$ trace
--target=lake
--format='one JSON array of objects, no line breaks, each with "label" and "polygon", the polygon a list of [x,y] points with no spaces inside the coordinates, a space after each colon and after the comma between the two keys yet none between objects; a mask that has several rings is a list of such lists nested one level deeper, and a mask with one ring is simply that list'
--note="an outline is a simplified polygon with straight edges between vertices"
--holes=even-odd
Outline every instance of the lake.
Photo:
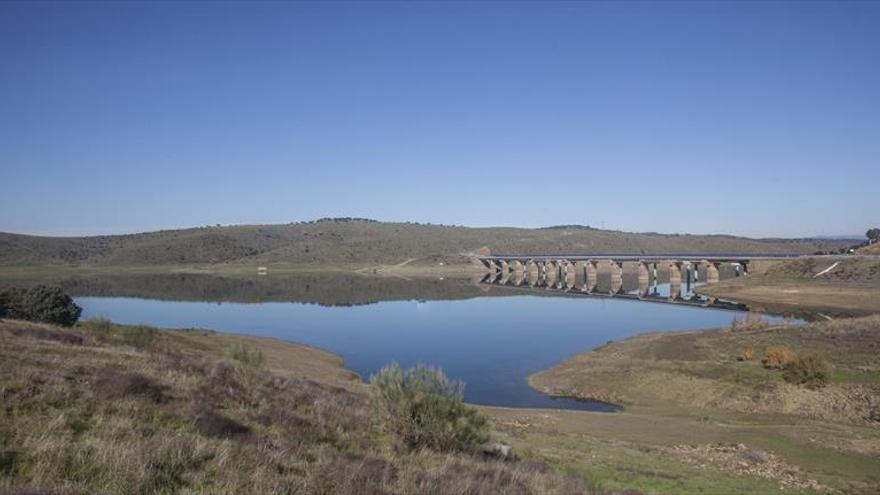
[{"label": "lake", "polygon": [[[199,328],[277,338],[319,347],[343,356],[346,366],[366,379],[393,360],[407,367],[421,362],[442,368],[450,377],[466,383],[465,398],[469,403],[511,407],[563,408],[602,411],[615,411],[615,406],[597,402],[550,398],[527,386],[527,375],[558,363],[579,352],[645,332],[712,328],[729,325],[743,311],[655,303],[622,298],[570,296],[540,288],[500,287],[469,280],[411,280],[353,275],[274,275],[263,277],[221,277],[209,275],[176,274],[172,275],[126,275],[99,277],[58,277],[37,282],[59,284],[71,293],[83,309],[83,319],[103,317],[123,324],[144,324],[168,328]],[[5,281],[2,285],[27,286],[36,281]]]}]

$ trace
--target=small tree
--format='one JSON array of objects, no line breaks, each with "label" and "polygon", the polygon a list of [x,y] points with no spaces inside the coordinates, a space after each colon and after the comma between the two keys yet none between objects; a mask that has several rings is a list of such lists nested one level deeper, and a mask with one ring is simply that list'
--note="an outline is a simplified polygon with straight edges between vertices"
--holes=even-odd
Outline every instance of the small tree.
[{"label": "small tree", "polygon": [[463,403],[464,383],[448,379],[441,370],[424,365],[404,370],[396,363],[391,363],[370,379],[388,418],[390,428],[409,449],[426,447],[444,451],[459,450],[465,451],[474,450],[488,439],[487,419]]},{"label": "small tree", "polygon": [[866,237],[868,238],[869,242],[873,244],[874,243],[878,241],[880,241],[880,228],[870,228],[866,233]]},{"label": "small tree", "polygon": [[70,296],[59,287],[51,287],[38,285],[25,292],[22,301],[22,307],[25,317],[30,320],[56,324],[64,326],[71,326],[76,323],[83,309],[75,304]]},{"label": "small tree", "polygon": [[806,355],[808,356],[799,357],[785,365],[783,369],[783,377],[787,382],[805,386],[811,389],[816,389],[824,387],[828,382],[830,378],[830,367],[826,361],[819,356],[813,355]]}]

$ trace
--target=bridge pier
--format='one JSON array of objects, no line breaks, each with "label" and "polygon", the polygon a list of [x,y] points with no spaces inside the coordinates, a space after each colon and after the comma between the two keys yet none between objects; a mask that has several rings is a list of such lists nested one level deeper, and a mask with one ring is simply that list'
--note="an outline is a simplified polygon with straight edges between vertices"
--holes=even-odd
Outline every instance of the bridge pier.
[{"label": "bridge pier", "polygon": [[686,280],[686,288],[685,290],[686,294],[690,294],[691,290],[692,282],[693,278],[694,266],[691,262],[685,262]]},{"label": "bridge pier", "polygon": [[576,284],[577,273],[576,262],[565,260],[563,267],[565,286],[566,289],[571,289],[575,288]]},{"label": "bridge pier", "polygon": [[720,278],[719,272],[719,268],[720,264],[715,262],[704,261],[706,266],[706,270],[707,274],[706,279],[707,284],[713,284],[718,282]]},{"label": "bridge pier", "polygon": [[610,294],[612,295],[620,293],[622,290],[623,283],[622,279],[623,269],[623,263],[611,260],[609,260],[609,264],[611,273],[611,281]]},{"label": "bridge pier", "polygon": [[596,288],[598,281],[598,262],[591,260],[587,260],[584,266],[586,283],[585,281],[584,291],[587,293],[592,293]]},{"label": "bridge pier", "polygon": [[642,261],[638,261],[638,293],[640,297],[644,297],[648,295],[650,289],[653,285],[653,281],[656,277],[656,267],[649,263]]},{"label": "bridge pier", "polygon": [[545,286],[548,288],[552,288],[556,285],[559,275],[559,271],[557,263],[553,261],[547,261],[544,265],[544,270]]},{"label": "bridge pier", "polygon": [[681,298],[681,289],[682,275],[681,270],[682,266],[682,262],[676,261],[670,261],[668,265],[670,289],[669,300],[676,300]]},{"label": "bridge pier", "polygon": [[537,285],[539,281],[540,277],[540,267],[538,263],[533,260],[528,259],[525,266],[528,284],[533,287]]}]

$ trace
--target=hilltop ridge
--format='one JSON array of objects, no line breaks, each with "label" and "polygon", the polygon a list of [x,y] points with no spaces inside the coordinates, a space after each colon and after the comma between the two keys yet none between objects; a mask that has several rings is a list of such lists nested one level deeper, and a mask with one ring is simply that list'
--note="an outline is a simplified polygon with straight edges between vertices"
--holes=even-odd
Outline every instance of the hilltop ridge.
[{"label": "hilltop ridge", "polygon": [[131,234],[82,237],[53,237],[0,233],[0,265],[45,264],[63,264],[105,266],[124,265],[153,265],[237,263],[256,264],[286,263],[299,264],[334,263],[352,265],[430,259],[436,261],[463,262],[467,255],[488,246],[495,252],[520,253],[534,252],[557,253],[615,251],[620,252],[722,252],[809,253],[843,247],[848,241],[824,239],[754,239],[724,235],[633,233],[597,229],[586,226],[559,226],[536,229],[504,227],[486,227],[480,228],[412,223],[396,223],[354,218],[339,218],[287,224],[264,225],[216,226]]}]

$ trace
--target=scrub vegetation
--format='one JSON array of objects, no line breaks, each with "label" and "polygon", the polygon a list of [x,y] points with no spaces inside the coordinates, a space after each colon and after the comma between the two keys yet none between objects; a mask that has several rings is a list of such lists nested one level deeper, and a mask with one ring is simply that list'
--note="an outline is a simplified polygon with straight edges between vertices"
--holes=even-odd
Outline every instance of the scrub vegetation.
[{"label": "scrub vegetation", "polygon": [[474,451],[489,439],[488,425],[485,417],[463,403],[463,383],[449,379],[438,369],[423,365],[403,371],[395,362],[384,368],[370,380],[378,395],[380,404],[387,416],[389,428],[406,447],[412,450],[428,447],[443,451]]},{"label": "scrub vegetation", "polygon": [[76,323],[81,315],[82,309],[74,303],[72,298],[59,287],[52,287],[41,285],[37,285],[28,289],[17,288],[13,287],[0,292],[0,318],[13,318],[57,324],[64,326],[70,326]]},{"label": "scrub vegetation", "polygon": [[[0,493],[96,493],[119,494],[156,493],[447,493],[456,494],[595,493],[581,476],[560,473],[543,463],[486,457],[476,448],[489,435],[484,417],[460,402],[460,386],[448,381],[439,371],[426,368],[404,371],[392,366],[378,375],[373,388],[342,372],[339,359],[322,351],[277,341],[199,331],[166,331],[145,327],[120,326],[102,319],[68,327],[0,319]],[[410,424],[402,425],[398,412],[409,413]]]}]

